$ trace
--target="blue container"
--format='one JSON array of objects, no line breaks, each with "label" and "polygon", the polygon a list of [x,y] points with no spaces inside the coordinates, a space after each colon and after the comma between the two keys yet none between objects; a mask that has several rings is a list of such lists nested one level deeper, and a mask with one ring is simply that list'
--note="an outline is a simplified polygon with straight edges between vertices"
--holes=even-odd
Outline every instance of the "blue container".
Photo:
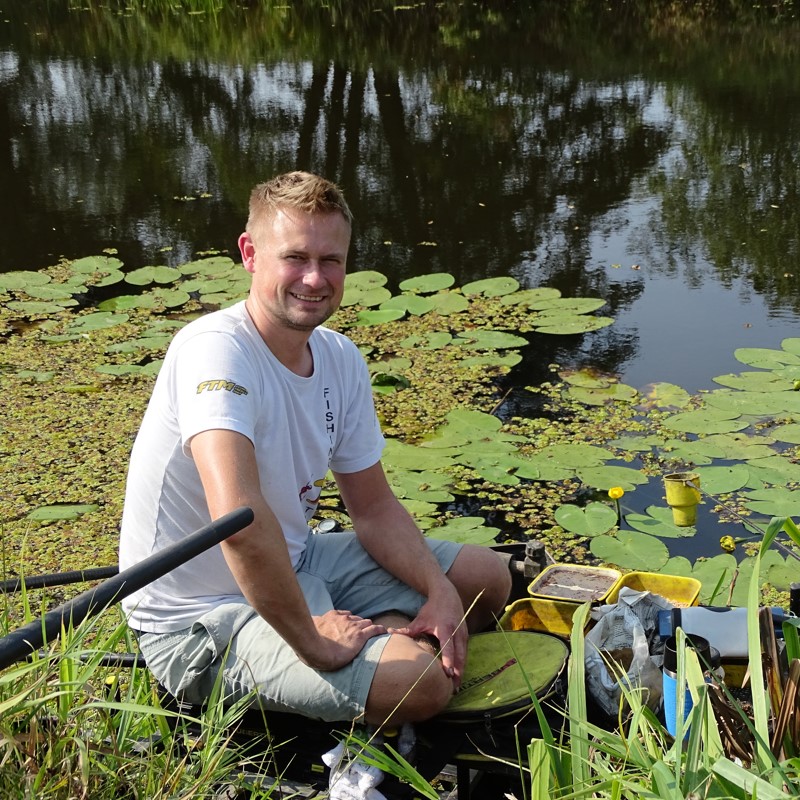
[{"label": "blue container", "polygon": [[[677,680],[677,638],[671,635],[665,642],[662,673],[663,679],[663,704],[666,727],[670,734],[674,737],[676,732],[678,694],[679,690]],[[686,647],[696,650],[702,667],[706,670],[712,666],[712,650],[707,639],[696,635],[686,635]],[[693,701],[688,686],[684,681],[682,688],[684,695],[684,722],[693,706]]]}]

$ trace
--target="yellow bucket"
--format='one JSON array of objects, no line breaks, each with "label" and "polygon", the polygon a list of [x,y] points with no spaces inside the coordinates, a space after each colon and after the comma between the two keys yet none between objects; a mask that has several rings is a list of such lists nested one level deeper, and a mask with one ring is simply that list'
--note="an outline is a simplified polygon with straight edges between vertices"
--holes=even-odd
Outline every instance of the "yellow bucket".
[{"label": "yellow bucket", "polygon": [[696,473],[686,472],[668,474],[664,476],[664,481],[667,503],[672,509],[674,525],[681,527],[693,526],[696,522],[697,505],[700,501],[700,478]]}]

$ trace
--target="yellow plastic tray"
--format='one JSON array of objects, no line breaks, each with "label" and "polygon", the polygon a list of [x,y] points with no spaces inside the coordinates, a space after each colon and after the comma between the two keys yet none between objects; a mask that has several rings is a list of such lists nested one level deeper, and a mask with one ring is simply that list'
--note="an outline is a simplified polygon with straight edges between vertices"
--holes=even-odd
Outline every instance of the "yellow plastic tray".
[{"label": "yellow plastic tray", "polygon": [[530,584],[528,591],[531,596],[552,599],[580,604],[588,601],[594,603],[604,603],[623,574],[612,568],[555,563],[545,568]]},{"label": "yellow plastic tray", "polygon": [[617,602],[619,592],[624,586],[637,591],[648,591],[663,597],[677,607],[686,607],[697,605],[702,582],[694,578],[637,571],[628,573],[622,576],[606,600],[607,604]]},{"label": "yellow plastic tray", "polygon": [[505,612],[499,621],[500,629],[510,631],[524,630],[542,632],[557,636],[561,638],[569,638],[573,624],[573,616],[578,607],[577,603],[532,597],[517,600],[505,608]]}]

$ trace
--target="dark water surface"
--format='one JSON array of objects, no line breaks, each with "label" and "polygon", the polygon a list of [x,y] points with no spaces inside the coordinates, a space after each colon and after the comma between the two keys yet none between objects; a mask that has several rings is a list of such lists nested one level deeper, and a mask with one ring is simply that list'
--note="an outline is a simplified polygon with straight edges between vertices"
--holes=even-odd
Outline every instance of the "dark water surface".
[{"label": "dark water surface", "polygon": [[358,221],[351,268],[381,270],[393,281],[432,271],[451,271],[459,284],[484,276],[512,274],[526,287],[555,286],[565,294],[602,296],[617,324],[596,333],[557,339],[534,335],[521,369],[533,373],[545,363],[591,364],[636,386],[667,380],[692,391],[712,387],[712,376],[747,369],[732,358],[736,346],[778,347],[784,337],[799,336],[800,276],[800,32],[793,21],[672,19],[657,4],[556,4],[533,2],[400,6],[354,3],[346,12],[310,3],[230,5],[214,14],[135,9],[109,4],[0,0],[0,270],[34,269],[115,247],[127,267],[182,263],[209,249],[235,252],[250,186],[278,172],[296,168],[316,170],[343,184]]}]

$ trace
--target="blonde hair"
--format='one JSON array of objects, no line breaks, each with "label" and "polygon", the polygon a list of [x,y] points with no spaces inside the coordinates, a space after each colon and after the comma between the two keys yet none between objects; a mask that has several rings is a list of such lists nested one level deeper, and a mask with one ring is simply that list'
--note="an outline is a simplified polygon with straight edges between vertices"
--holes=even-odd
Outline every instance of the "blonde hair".
[{"label": "blonde hair", "polygon": [[278,208],[294,209],[308,214],[340,212],[350,226],[354,219],[341,190],[333,183],[319,176],[304,171],[294,171],[277,176],[270,180],[255,186],[250,195],[247,231],[253,236],[259,224],[274,214]]}]

